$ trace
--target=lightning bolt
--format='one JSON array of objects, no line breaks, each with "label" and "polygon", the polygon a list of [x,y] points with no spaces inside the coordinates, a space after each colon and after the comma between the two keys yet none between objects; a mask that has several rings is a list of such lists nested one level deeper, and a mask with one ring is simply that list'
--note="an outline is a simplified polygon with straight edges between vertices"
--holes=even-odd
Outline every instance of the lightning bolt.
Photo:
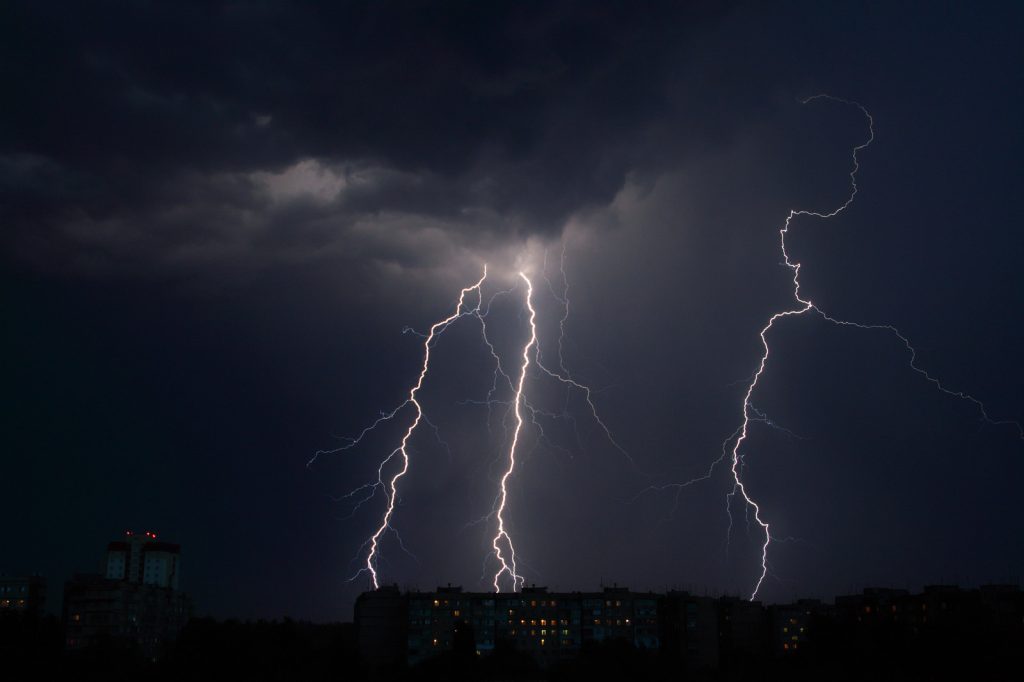
[{"label": "lightning bolt", "polygon": [[786,318],[815,313],[834,325],[861,329],[886,331],[895,336],[904,346],[909,356],[909,367],[943,393],[971,403],[978,409],[981,419],[991,425],[1011,425],[1015,427],[1020,438],[1024,441],[1024,429],[1019,422],[1012,420],[995,420],[990,417],[984,403],[967,393],[949,388],[917,364],[917,351],[906,336],[891,324],[866,324],[839,319],[829,315],[809,299],[801,297],[800,263],[792,261],[787,249],[786,241],[793,219],[803,216],[830,219],[845,211],[853,202],[858,192],[857,175],[860,168],[858,154],[875,140],[874,120],[869,111],[860,103],[826,94],[820,94],[801,100],[802,105],[821,100],[836,102],[855,107],[864,115],[868,125],[868,137],[864,142],[853,147],[849,195],[841,205],[829,212],[795,209],[790,210],[779,232],[783,265],[791,271],[795,306],[772,314],[759,333],[763,350],[755,371],[747,381],[742,403],[742,419],[739,427],[725,439],[722,445],[722,455],[713,461],[705,473],[686,482],[652,487],[647,490],[662,490],[674,488],[677,494],[687,487],[712,477],[716,465],[728,460],[733,481],[732,490],[725,496],[730,531],[732,527],[731,501],[738,494],[743,498],[746,511],[753,510],[754,518],[764,535],[761,551],[760,572],[750,595],[750,600],[755,600],[769,571],[768,554],[772,540],[782,541],[772,536],[769,523],[763,518],[761,507],[750,494],[742,476],[744,458],[743,447],[750,434],[750,424],[757,422],[764,423],[775,428],[779,428],[752,404],[752,398],[761,380],[770,357],[769,334],[776,324]]},{"label": "lightning bolt", "polygon": [[508,491],[508,481],[514,472],[516,460],[515,456],[524,420],[522,415],[524,386],[530,362],[531,350],[537,343],[536,312],[532,303],[533,288],[531,280],[521,271],[519,275],[526,283],[526,291],[525,304],[529,312],[530,336],[523,349],[521,366],[513,400],[515,424],[509,451],[508,465],[500,481],[500,491],[496,514],[498,523],[497,530],[492,542],[493,551],[501,566],[494,576],[493,583],[496,593],[501,591],[500,578],[506,573],[512,580],[514,591],[526,581],[517,571],[515,549],[511,538],[506,528],[504,513],[507,505]]},{"label": "lightning bolt", "polygon": [[[518,274],[526,285],[525,307],[529,314],[530,337],[524,347],[518,381],[513,379],[488,336],[486,318],[494,298],[512,293],[512,289],[501,290],[493,295],[485,309],[482,305],[475,313],[480,322],[483,340],[494,361],[494,371],[492,384],[484,400],[462,400],[460,404],[486,405],[488,409],[488,429],[490,433],[491,410],[495,404],[508,407],[502,422],[505,432],[505,443],[509,442],[508,413],[515,415],[506,467],[501,476],[498,493],[488,514],[467,523],[464,530],[497,517],[498,526],[488,556],[494,555],[501,564],[491,583],[500,591],[501,577],[507,574],[512,581],[512,590],[518,589],[524,581],[517,568],[517,556],[505,523],[505,517],[508,506],[508,480],[513,475],[516,462],[516,454],[520,451],[522,440],[522,428],[527,420],[535,427],[538,441],[573,458],[572,452],[549,439],[538,416],[553,420],[564,419],[570,422],[579,439],[575,418],[565,409],[560,413],[542,410],[530,402],[526,395],[525,382],[533,364],[542,373],[557,380],[569,390],[576,389],[582,393],[595,422],[603,431],[611,444],[633,462],[629,455],[614,438],[610,430],[600,416],[592,397],[594,390],[572,377],[566,368],[563,355],[566,322],[569,316],[568,285],[564,268],[565,246],[563,241],[560,269],[562,277],[563,295],[559,295],[546,275],[547,257],[546,251],[542,273],[553,298],[564,308],[559,321],[559,371],[549,369],[541,359],[533,298],[534,292],[532,280],[522,271]],[[507,401],[494,398],[500,383],[511,391],[513,397]]]},{"label": "lightning bolt", "polygon": [[[407,328],[403,332],[412,332],[423,338],[423,361],[417,381],[409,390],[408,397],[391,412],[382,412],[378,418],[353,438],[345,438],[346,444],[336,449],[317,451],[306,466],[311,466],[320,455],[336,453],[356,447],[368,434],[384,423],[393,420],[403,408],[411,404],[415,409],[415,416],[406,429],[398,445],[378,464],[376,481],[359,486],[337,500],[357,499],[350,516],[377,494],[378,490],[385,490],[386,507],[379,526],[360,548],[360,553],[364,548],[369,547],[364,566],[351,579],[365,572],[370,574],[374,589],[380,588],[377,564],[382,536],[389,530],[394,533],[402,549],[408,553],[400,537],[391,524],[398,498],[398,483],[408,473],[410,466],[408,443],[421,422],[431,427],[442,445],[448,446],[440,437],[435,426],[428,420],[417,397],[429,371],[431,349],[436,339],[456,320],[467,315],[479,316],[483,300],[481,287],[487,276],[487,266],[484,265],[483,274],[476,283],[461,290],[455,310],[451,315],[433,324],[427,334],[420,334]],[[397,457],[401,460],[401,467],[389,478],[385,477],[385,467]],[[467,308],[466,299],[469,292],[477,292],[477,305],[472,308]]]}]

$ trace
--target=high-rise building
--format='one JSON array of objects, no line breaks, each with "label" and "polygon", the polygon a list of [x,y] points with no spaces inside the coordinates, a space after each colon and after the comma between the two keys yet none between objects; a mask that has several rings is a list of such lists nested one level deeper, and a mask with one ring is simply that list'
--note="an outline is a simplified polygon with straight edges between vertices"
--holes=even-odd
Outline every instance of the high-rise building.
[{"label": "high-rise building", "polygon": [[189,618],[190,606],[187,597],[179,591],[180,546],[158,540],[154,532],[139,534],[127,531],[124,539],[108,543],[102,574],[78,574],[65,584],[64,597],[65,644],[68,649],[85,649],[104,638],[135,644],[148,657],[157,657],[166,643],[174,640]]},{"label": "high-rise building", "polygon": [[179,589],[180,545],[159,541],[155,533],[148,531],[138,534],[128,530],[123,539],[108,544],[104,569],[104,574],[107,579],[147,584],[172,589]]}]

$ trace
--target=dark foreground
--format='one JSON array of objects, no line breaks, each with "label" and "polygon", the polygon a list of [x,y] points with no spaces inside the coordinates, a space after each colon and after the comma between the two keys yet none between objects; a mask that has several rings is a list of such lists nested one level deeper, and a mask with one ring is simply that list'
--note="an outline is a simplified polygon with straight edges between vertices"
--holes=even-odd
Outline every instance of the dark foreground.
[{"label": "dark foreground", "polygon": [[689,670],[667,653],[638,649],[627,642],[612,640],[585,646],[577,657],[541,671],[529,656],[503,645],[487,656],[478,656],[471,646],[461,646],[410,668],[370,673],[357,652],[352,624],[318,625],[291,621],[246,623],[193,618],[174,645],[167,647],[157,661],[147,660],[132,646],[104,640],[81,652],[64,652],[61,626],[55,618],[13,615],[0,618],[0,662],[4,680],[289,680],[592,680],[1007,680],[1018,679],[1024,664],[1024,644],[1018,630],[998,632],[963,624],[959,627],[938,629],[909,643],[895,630],[880,628],[870,632],[820,627],[804,652],[793,656],[736,656],[722,660],[718,671]]}]

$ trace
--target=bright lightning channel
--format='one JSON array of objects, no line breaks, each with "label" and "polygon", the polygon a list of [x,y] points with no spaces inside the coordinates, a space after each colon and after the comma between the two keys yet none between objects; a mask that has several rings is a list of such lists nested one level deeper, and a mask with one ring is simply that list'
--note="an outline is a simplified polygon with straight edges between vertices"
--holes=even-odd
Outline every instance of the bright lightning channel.
[{"label": "bright lightning channel", "polygon": [[[508,481],[514,471],[516,461],[515,456],[523,423],[522,409],[524,400],[523,395],[525,381],[530,362],[530,351],[537,343],[536,313],[532,303],[533,288],[531,280],[521,271],[520,276],[527,284],[525,303],[529,311],[530,336],[522,351],[522,362],[513,400],[515,421],[515,426],[509,451],[508,466],[500,481],[499,502],[496,513],[498,523],[497,530],[492,542],[493,551],[501,566],[494,576],[493,583],[496,593],[501,591],[501,576],[506,573],[511,579],[514,591],[520,587],[526,580],[517,573],[515,550],[511,538],[506,529],[504,514],[507,505],[508,489]],[[507,557],[503,550],[507,547]]]},{"label": "bright lightning channel", "polygon": [[770,349],[767,336],[777,321],[814,312],[832,324],[867,330],[885,330],[897,337],[909,353],[909,366],[943,393],[972,403],[978,410],[983,421],[993,425],[1012,425],[1017,429],[1019,437],[1024,441],[1024,429],[1019,422],[1012,420],[995,420],[990,417],[984,404],[969,394],[947,388],[941,381],[916,364],[917,354],[909,339],[894,326],[886,324],[865,324],[843,320],[830,316],[810,300],[801,298],[800,263],[791,261],[785,243],[793,218],[807,216],[826,219],[839,215],[852,204],[858,192],[856,176],[860,168],[858,154],[875,140],[874,119],[866,108],[858,102],[820,93],[802,100],[803,105],[820,99],[857,107],[867,120],[869,133],[866,140],[852,149],[852,168],[850,172],[850,192],[844,203],[827,213],[801,209],[790,210],[779,232],[783,265],[792,271],[793,293],[797,306],[772,314],[759,333],[763,350],[756,370],[750,379],[743,397],[741,425],[723,441],[722,456],[715,460],[704,474],[686,482],[656,487],[661,490],[672,486],[678,491],[693,484],[710,478],[716,465],[729,458],[734,489],[727,495],[727,510],[732,528],[732,519],[729,502],[737,493],[742,496],[748,510],[753,509],[755,520],[765,534],[761,548],[761,570],[750,596],[751,602],[756,598],[769,571],[768,553],[773,537],[770,531],[770,524],[762,518],[762,509],[749,493],[742,477],[743,456],[741,450],[749,435],[750,424],[756,422],[771,423],[752,405],[752,397],[764,373],[770,354]]},{"label": "bright lightning channel", "polygon": [[[433,324],[423,338],[423,363],[416,383],[410,388],[408,396],[400,405],[390,412],[384,413],[356,437],[347,439],[346,445],[331,451],[318,451],[308,465],[313,464],[320,455],[333,453],[349,449],[359,444],[364,437],[384,422],[392,420],[405,406],[412,404],[415,409],[415,417],[407,428],[398,446],[379,463],[376,481],[360,486],[340,499],[349,499],[370,491],[356,503],[352,513],[376,494],[377,490],[384,489],[386,496],[386,508],[379,525],[375,531],[360,548],[370,547],[363,566],[351,579],[365,572],[370,574],[374,589],[380,587],[377,566],[380,540],[387,530],[392,530],[403,547],[401,539],[391,524],[398,497],[398,482],[408,472],[410,465],[408,443],[421,422],[430,424],[417,397],[429,370],[431,349],[435,339],[459,318],[468,315],[478,315],[482,304],[482,286],[487,276],[486,264],[481,278],[474,284],[461,290],[455,311],[449,316]],[[397,456],[401,459],[401,467],[385,482],[384,467]],[[467,309],[466,296],[474,290],[477,294],[477,305]]]},{"label": "bright lightning channel", "polygon": [[[523,272],[518,274],[526,285],[525,306],[529,313],[530,336],[522,352],[523,359],[518,382],[509,374],[488,335],[486,319],[495,298],[510,294],[513,289],[502,290],[493,295],[486,307],[480,306],[474,313],[481,325],[482,336],[495,364],[493,380],[485,400],[464,400],[459,403],[485,405],[488,409],[488,431],[490,427],[491,408],[497,404],[508,406],[508,413],[514,413],[514,423],[507,467],[501,477],[498,493],[488,514],[467,523],[465,529],[496,518],[498,525],[488,556],[495,555],[500,565],[491,582],[498,592],[504,575],[511,579],[513,590],[519,589],[526,581],[518,571],[517,556],[505,523],[505,516],[508,509],[508,480],[514,473],[516,458],[522,439],[522,428],[526,421],[524,413],[535,428],[539,441],[572,457],[571,451],[551,441],[537,417],[569,420],[576,429],[576,421],[565,409],[561,414],[541,410],[528,400],[525,382],[532,363],[540,372],[559,381],[569,389],[577,389],[582,393],[596,424],[601,428],[609,442],[625,456],[635,468],[635,463],[627,451],[616,441],[607,425],[601,418],[593,399],[593,389],[575,379],[566,367],[563,351],[566,323],[569,316],[568,282],[565,271],[565,244],[563,243],[560,265],[563,293],[559,296],[545,274],[544,278],[553,297],[564,309],[559,322],[559,371],[549,369],[541,359],[533,298],[534,292],[532,280]],[[507,385],[514,396],[508,401],[499,400],[494,397],[498,389],[499,376],[503,385]],[[508,425],[503,417],[502,424],[505,429],[505,443],[509,441]],[[546,272],[547,256],[545,251],[544,268]]]}]

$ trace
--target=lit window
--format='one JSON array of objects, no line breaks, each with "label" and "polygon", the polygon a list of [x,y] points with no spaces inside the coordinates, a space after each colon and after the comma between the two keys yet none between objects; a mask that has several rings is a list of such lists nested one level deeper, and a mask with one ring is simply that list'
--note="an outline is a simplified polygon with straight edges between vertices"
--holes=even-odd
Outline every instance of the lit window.
[{"label": "lit window", "polygon": [[547,630],[542,628],[541,633],[542,636],[546,636],[547,634]]},{"label": "lit window", "polygon": [[435,599],[433,602],[434,607],[438,607],[440,604],[439,600]]},{"label": "lit window", "polygon": [[460,617],[460,610],[457,609],[453,611],[453,616],[456,617]]},{"label": "lit window", "polygon": [[540,621],[540,625],[545,626],[547,625],[547,620],[545,619],[541,619]]},{"label": "lit window", "polygon": [[543,646],[545,645],[545,639],[542,638],[540,641],[540,645]]},{"label": "lit window", "polygon": [[532,601],[531,602],[531,607],[535,607],[537,606],[537,602],[534,600]]},{"label": "lit window", "polygon": [[788,633],[788,627],[783,627],[782,631],[784,632],[782,633]]}]

